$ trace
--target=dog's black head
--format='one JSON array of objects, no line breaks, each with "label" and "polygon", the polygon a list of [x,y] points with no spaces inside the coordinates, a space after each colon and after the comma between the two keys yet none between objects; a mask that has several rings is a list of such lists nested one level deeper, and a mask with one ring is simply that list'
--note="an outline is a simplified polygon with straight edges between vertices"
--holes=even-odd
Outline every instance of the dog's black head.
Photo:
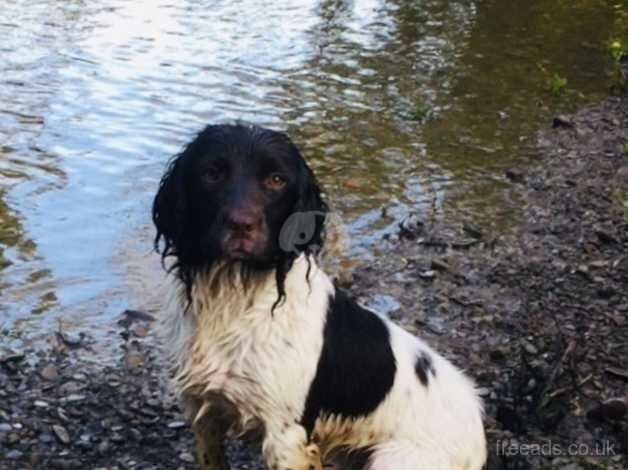
[{"label": "dog's black head", "polygon": [[280,298],[283,294],[283,280],[298,253],[322,247],[324,215],[327,209],[313,174],[295,146],[285,134],[257,127],[240,125],[215,125],[207,127],[178,155],[172,159],[162,179],[153,206],[153,218],[157,231],[155,246],[164,259],[169,256],[176,257],[174,267],[189,290],[195,274],[209,269],[218,263],[222,265],[233,263],[253,271],[276,269]]}]

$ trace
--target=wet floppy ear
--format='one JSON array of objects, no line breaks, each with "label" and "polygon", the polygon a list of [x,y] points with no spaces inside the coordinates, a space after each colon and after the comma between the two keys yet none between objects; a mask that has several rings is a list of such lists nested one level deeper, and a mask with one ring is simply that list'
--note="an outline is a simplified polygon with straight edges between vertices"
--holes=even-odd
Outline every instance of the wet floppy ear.
[{"label": "wet floppy ear", "polygon": [[[163,258],[172,255],[176,255],[176,248],[182,238],[184,226],[184,216],[187,204],[184,190],[181,157],[176,155],[168,165],[165,173],[161,180],[158,191],[153,202],[152,217],[157,232],[154,240],[155,250],[161,254]],[[163,239],[163,246],[160,244]]]}]

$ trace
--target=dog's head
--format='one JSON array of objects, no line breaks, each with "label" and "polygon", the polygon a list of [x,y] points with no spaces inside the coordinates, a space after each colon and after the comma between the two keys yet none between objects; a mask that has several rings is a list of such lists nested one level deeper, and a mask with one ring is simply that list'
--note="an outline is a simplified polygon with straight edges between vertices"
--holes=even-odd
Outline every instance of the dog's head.
[{"label": "dog's head", "polygon": [[172,159],[161,181],[153,206],[153,220],[157,230],[155,245],[163,258],[170,256],[176,257],[175,266],[183,280],[189,285],[195,273],[206,270],[217,264],[237,263],[251,270],[278,269],[278,278],[285,275],[295,257],[301,252],[319,249],[322,244],[324,218],[310,214],[324,215],[328,210],[314,176],[295,146],[285,134],[253,126],[235,125],[213,125],[205,128],[183,151]]}]

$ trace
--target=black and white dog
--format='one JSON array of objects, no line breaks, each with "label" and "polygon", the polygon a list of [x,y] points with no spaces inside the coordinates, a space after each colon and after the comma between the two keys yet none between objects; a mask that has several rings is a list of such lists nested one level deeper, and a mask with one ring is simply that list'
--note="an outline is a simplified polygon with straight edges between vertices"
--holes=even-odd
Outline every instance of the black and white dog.
[{"label": "black and white dog", "polygon": [[221,444],[225,432],[237,435],[254,434],[261,440],[263,457],[269,470],[318,470],[341,452],[365,451],[368,456],[366,470],[481,470],[487,456],[482,417],[482,406],[472,382],[462,372],[420,340],[384,318],[357,305],[318,267],[316,252],[324,243],[324,215],[328,210],[314,176],[294,144],[284,134],[257,127],[238,125],[218,125],[205,128],[170,164],[162,180],[154,202],[153,219],[157,229],[156,246],[163,257],[173,257],[173,300],[163,320],[166,349],[173,355],[176,386],[183,396],[196,436],[199,461],[203,469],[226,469]]}]

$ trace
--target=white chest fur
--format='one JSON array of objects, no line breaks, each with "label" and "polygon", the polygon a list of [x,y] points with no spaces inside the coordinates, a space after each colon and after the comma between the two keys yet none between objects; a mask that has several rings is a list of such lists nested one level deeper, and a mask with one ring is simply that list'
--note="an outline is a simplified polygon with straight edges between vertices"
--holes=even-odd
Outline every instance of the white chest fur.
[{"label": "white chest fur", "polygon": [[231,282],[215,282],[212,274],[199,277],[192,290],[192,301],[187,311],[185,293],[181,286],[175,285],[171,306],[162,323],[166,350],[172,353],[175,365],[175,378],[178,390],[184,394],[204,401],[219,396],[234,404],[240,417],[239,430],[247,431],[259,421],[267,423],[271,420],[298,420],[301,416],[310,384],[315,374],[323,340],[322,334],[329,296],[334,290],[327,276],[313,264],[307,278],[308,262],[302,257],[296,260],[286,279],[286,300],[271,313],[271,309],[278,297],[274,276],[263,277],[245,290],[238,275],[231,277]]}]

